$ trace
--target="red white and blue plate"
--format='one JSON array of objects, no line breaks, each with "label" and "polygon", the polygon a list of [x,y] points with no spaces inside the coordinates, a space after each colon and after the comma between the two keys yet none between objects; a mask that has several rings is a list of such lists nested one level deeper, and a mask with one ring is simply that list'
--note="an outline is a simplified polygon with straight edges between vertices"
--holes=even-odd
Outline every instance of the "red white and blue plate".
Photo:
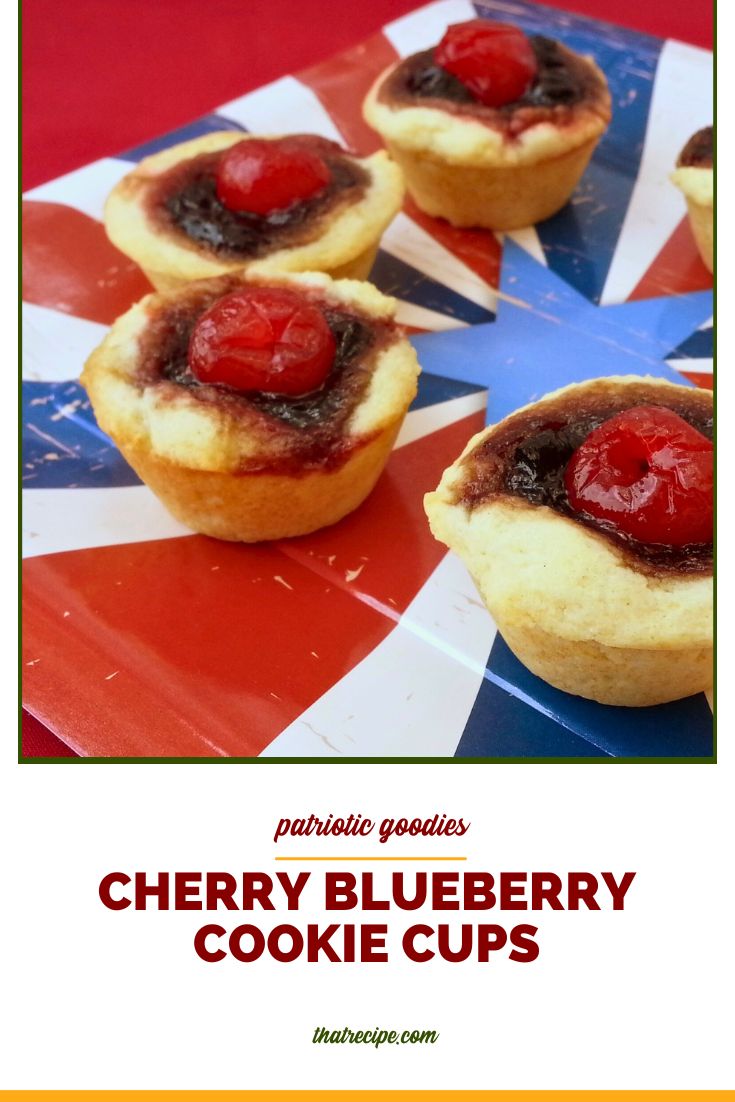
[{"label": "red white and blue plate", "polygon": [[[712,58],[708,52],[525,2],[441,0],[385,27],[381,34],[296,76],[286,76],[140,148],[89,165],[27,193],[24,204],[24,699],[26,707],[81,755],[152,757],[275,757],[710,758],[713,718],[704,695],[650,709],[615,709],[562,694],[529,673],[509,652],[460,561],[430,536],[421,500],[475,431],[525,402],[567,382],[613,373],[655,374],[709,388],[712,383],[712,278],[699,260],[680,195],[667,178],[687,137],[712,120]],[[304,538],[255,546],[230,545],[192,534],[171,518],[99,429],[78,379],[83,362],[115,318],[150,289],[141,271],[107,242],[101,220],[105,196],[142,156],[214,129],[320,133],[368,154],[380,144],[361,119],[360,104],[372,80],[392,60],[436,43],[446,26],[480,14],[516,23],[596,57],[612,89],[614,119],[571,203],[553,219],[503,238],[482,230],[457,230],[407,204],[385,235],[371,279],[399,300],[398,318],[411,330],[425,374],[386,472],[367,504],[338,525]]]}]

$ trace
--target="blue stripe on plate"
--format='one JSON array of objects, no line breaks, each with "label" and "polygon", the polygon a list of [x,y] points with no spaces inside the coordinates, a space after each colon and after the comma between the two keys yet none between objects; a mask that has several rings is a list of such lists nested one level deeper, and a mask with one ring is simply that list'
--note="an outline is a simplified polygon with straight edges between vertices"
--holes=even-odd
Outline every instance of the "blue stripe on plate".
[{"label": "blue stripe on plate", "polygon": [[380,250],[370,274],[370,279],[381,291],[400,299],[456,319],[469,325],[491,322],[495,316],[493,312],[475,303],[400,260]]},{"label": "blue stripe on plate", "polygon": [[435,374],[488,388],[488,420],[493,423],[523,405],[559,387],[597,377],[629,374],[658,376],[683,384],[682,376],[664,362],[664,355],[712,315],[712,295],[708,291],[599,308],[510,240],[505,241],[501,286],[510,298],[500,302],[497,320],[492,324],[414,337],[413,342],[423,368]]},{"label": "blue stripe on plate", "polygon": [[436,375],[422,371],[418,381],[418,392],[410,408],[412,410],[416,410],[475,393],[483,391],[484,387],[473,383],[460,381]]},{"label": "blue stripe on plate", "polygon": [[179,128],[117,155],[119,159],[137,163],[147,156],[160,152],[177,144],[200,137],[206,134],[221,131],[234,131],[247,132],[241,124],[217,114],[210,114],[201,117]]},{"label": "blue stripe on plate", "polygon": [[666,358],[670,360],[689,359],[712,359],[714,354],[714,335],[712,326],[694,332],[673,350],[669,354]]},{"label": "blue stripe on plate", "polygon": [[541,34],[556,38],[576,52],[593,56],[607,78],[613,105],[612,120],[569,204],[555,216],[536,227],[550,267],[592,301],[599,301],[614,254],[640,165],[658,60],[663,44],[662,40],[535,4],[505,2],[495,5],[491,1],[474,5],[480,15],[515,23],[531,34]]},{"label": "blue stripe on plate", "polygon": [[110,440],[97,425],[86,393],[78,382],[57,383],[24,381],[22,391],[23,449],[22,484],[24,489],[73,488],[101,488],[139,485],[141,481]]},{"label": "blue stripe on plate", "polygon": [[515,658],[499,634],[494,641],[485,677],[456,752],[455,756],[537,756],[710,757],[713,751],[712,713],[703,694],[667,704],[648,708],[623,708],[606,706],[561,692],[534,675]]}]

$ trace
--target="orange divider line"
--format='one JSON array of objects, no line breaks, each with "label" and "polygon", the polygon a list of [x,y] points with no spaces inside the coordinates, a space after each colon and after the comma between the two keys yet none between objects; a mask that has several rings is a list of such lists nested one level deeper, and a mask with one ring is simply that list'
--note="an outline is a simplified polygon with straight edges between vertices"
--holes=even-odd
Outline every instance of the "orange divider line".
[{"label": "orange divider line", "polygon": [[275,861],[466,861],[468,857],[431,856],[427,857],[419,856],[304,856],[276,856]]},{"label": "orange divider line", "polygon": [[681,1102],[685,1099],[733,1099],[733,1090],[655,1090],[624,1089],[528,1090],[499,1089],[439,1090],[434,1089],[302,1090],[297,1089],[247,1090],[171,1090],[126,1089],[110,1090],[50,1090],[0,1090],[0,1097],[33,1102],[61,1096],[71,1102],[82,1099],[86,1102],[121,1102],[128,1099],[149,1099],[153,1102],[172,1102],[223,1097],[231,1102],[242,1100],[270,1102],[295,1102],[302,1099],[311,1102],[362,1102],[395,1100],[399,1102],[430,1102],[447,1099],[487,1100],[491,1102],[533,1102],[551,1099],[555,1102],[601,1102]]}]

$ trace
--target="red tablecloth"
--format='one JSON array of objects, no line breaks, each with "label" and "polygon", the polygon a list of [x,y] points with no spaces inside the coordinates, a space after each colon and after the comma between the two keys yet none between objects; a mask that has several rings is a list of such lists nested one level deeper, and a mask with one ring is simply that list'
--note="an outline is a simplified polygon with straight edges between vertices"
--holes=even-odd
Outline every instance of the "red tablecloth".
[{"label": "red tablecloth", "polygon": [[[262,84],[315,63],[377,31],[382,25],[421,5],[417,0],[372,0],[367,4],[337,4],[327,0],[269,0],[261,5],[234,0],[84,0],[25,0],[23,14],[23,188],[30,188],[91,161],[135,145],[178,126]],[[663,37],[675,38],[708,48],[712,47],[713,15],[711,4],[631,0],[577,0],[556,5]],[[23,714],[23,756],[74,756],[72,752],[32,717]]]}]

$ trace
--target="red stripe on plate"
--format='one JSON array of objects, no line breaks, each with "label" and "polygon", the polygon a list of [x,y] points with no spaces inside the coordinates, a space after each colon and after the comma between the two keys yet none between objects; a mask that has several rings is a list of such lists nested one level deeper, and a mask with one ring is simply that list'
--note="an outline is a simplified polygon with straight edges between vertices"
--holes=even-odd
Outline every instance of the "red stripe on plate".
[{"label": "red stripe on plate", "polygon": [[23,203],[22,216],[23,244],[23,299],[31,303],[104,324],[110,324],[152,288],[140,269],[108,241],[102,224],[76,209],[60,204],[28,200]]},{"label": "red stripe on plate", "polygon": [[494,288],[498,288],[502,248],[493,231],[481,229],[456,228],[443,219],[433,217],[421,211],[409,195],[404,205],[405,212],[419,225],[490,285]]},{"label": "red stripe on plate", "polygon": [[677,368],[684,377],[702,389],[713,390],[714,386],[713,376],[711,373],[687,372]]},{"label": "red stripe on plate", "polygon": [[394,453],[377,490],[360,509],[337,525],[280,545],[284,553],[321,574],[335,585],[381,606],[390,617],[403,612],[446,553],[446,549],[432,537],[423,508],[423,494],[436,487],[443,471],[463,449],[469,438],[484,426],[484,414],[480,411],[399,449]]},{"label": "red stripe on plate", "polygon": [[479,413],[397,450],[373,495],[358,512],[331,529],[279,545],[236,545],[196,536],[56,554],[30,559],[25,564],[24,690],[29,709],[79,753],[97,756],[256,756],[289,724],[360,661],[392,630],[396,619],[436,567],[446,550],[431,537],[421,502],[484,419]]},{"label": "red stripe on plate", "polygon": [[712,275],[701,260],[689,223],[688,218],[684,218],[641,279],[630,296],[630,300],[637,300],[709,289],[713,282]]},{"label": "red stripe on plate", "polygon": [[371,153],[382,147],[382,140],[365,122],[362,116],[362,103],[374,81],[386,67],[398,60],[398,55],[388,40],[381,34],[376,34],[355,47],[299,73],[297,78],[313,90],[352,149],[363,155]]}]

